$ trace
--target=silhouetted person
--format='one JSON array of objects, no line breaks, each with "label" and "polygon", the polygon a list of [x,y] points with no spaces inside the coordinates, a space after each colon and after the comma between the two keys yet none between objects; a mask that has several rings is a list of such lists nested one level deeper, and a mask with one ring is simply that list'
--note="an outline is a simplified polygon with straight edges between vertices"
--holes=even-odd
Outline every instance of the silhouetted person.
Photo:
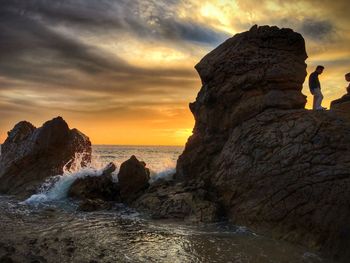
[{"label": "silhouetted person", "polygon": [[317,66],[315,71],[309,75],[309,86],[311,94],[314,96],[313,101],[313,109],[316,110],[323,110],[327,109],[321,106],[323,98],[323,95],[321,91],[321,87],[320,82],[318,76],[323,73],[324,67],[319,65],[320,66]]},{"label": "silhouetted person", "polygon": [[[345,80],[349,82],[350,82],[350,78],[350,72],[345,75]],[[350,83],[349,84],[347,88],[347,93],[350,94]]]}]

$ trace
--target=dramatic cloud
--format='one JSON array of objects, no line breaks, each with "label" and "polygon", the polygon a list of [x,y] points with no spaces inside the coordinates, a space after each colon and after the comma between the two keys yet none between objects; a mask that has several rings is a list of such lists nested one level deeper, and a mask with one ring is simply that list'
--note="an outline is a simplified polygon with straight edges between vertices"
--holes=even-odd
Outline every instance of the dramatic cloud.
[{"label": "dramatic cloud", "polygon": [[[348,4],[346,0],[334,1],[298,0],[291,2],[279,0],[178,0],[161,1],[153,0],[30,0],[2,0],[0,6],[0,142],[4,139],[6,133],[17,120],[28,119],[37,124],[56,115],[63,115],[71,123],[89,134],[94,143],[140,143],[143,139],[165,144],[168,135],[168,143],[184,143],[193,125],[193,119],[188,109],[188,102],[193,101],[201,84],[193,67],[203,55],[234,34],[248,29],[255,24],[272,24],[282,27],[290,27],[304,35],[307,45],[309,70],[319,63],[326,66],[323,82],[328,102],[342,94],[343,71],[349,71],[350,57],[349,43],[350,39],[350,23],[348,13]],[[132,134],[139,138],[140,142],[133,141]]]}]

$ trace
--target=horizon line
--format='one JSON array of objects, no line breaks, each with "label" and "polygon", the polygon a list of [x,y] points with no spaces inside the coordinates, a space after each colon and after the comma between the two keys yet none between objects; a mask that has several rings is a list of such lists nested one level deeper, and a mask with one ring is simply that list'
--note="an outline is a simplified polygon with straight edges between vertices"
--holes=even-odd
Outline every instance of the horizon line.
[{"label": "horizon line", "polygon": [[179,144],[174,145],[160,144],[90,144],[93,146],[167,146],[165,147],[172,146],[178,147],[183,146],[183,147],[186,145],[182,144],[181,145]]},{"label": "horizon line", "polygon": [[[90,144],[93,146],[156,146],[173,147],[185,147],[185,145],[184,144],[174,145],[158,144]],[[0,142],[0,146],[4,143],[3,141],[1,144]]]}]

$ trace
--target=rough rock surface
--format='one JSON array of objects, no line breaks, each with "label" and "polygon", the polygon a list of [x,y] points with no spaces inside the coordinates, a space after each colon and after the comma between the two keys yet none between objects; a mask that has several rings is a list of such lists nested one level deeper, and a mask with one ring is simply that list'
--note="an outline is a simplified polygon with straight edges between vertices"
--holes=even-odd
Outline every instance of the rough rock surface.
[{"label": "rough rock surface", "polygon": [[197,185],[194,187],[185,185],[182,183],[175,183],[177,182],[159,180],[151,185],[151,187],[140,197],[132,203],[133,207],[139,210],[148,212],[153,219],[175,219],[188,220],[194,222],[212,222],[217,221],[220,216],[220,209],[216,203],[208,200],[208,192],[203,185]]},{"label": "rough rock surface", "polygon": [[[67,168],[74,164],[74,161],[79,162],[79,165],[84,166],[90,161],[91,155],[91,144],[89,138],[75,129],[69,129],[68,125],[60,116],[45,123],[42,127],[36,128],[28,122],[24,121],[18,123],[8,134],[8,136],[1,148],[0,165],[0,193],[15,194],[23,197],[27,197],[34,193],[43,181],[47,178],[58,174],[62,174],[64,166]],[[75,158],[77,154],[81,157]]]},{"label": "rough rock surface", "polygon": [[300,91],[306,75],[306,66],[304,61],[307,57],[303,37],[289,29],[265,26],[253,27],[250,31],[236,35],[205,56],[196,67],[202,80],[203,85],[194,103],[190,104],[196,123],[191,137],[178,161],[176,179],[187,186],[194,186],[203,181],[210,201],[218,203],[229,220],[236,224],[248,226],[254,230],[315,248],[345,263],[350,256],[350,227],[350,125],[333,112],[321,112],[304,110],[305,98]]},{"label": "rough rock surface", "polygon": [[149,186],[150,172],[145,163],[139,161],[133,154],[130,159],[122,163],[118,175],[118,181],[120,189],[120,194],[123,202],[129,202],[135,199]]},{"label": "rough rock surface", "polygon": [[238,224],[242,224],[253,228],[259,231],[266,231],[270,235],[306,245],[312,248],[330,252],[336,257],[348,252],[343,248],[350,246],[350,190],[350,126],[330,112],[320,112],[300,110],[289,111],[281,110],[269,110],[233,129],[231,134],[220,154],[211,181],[219,196],[218,200],[224,208],[228,218]]},{"label": "rough rock surface", "polygon": [[[68,192],[68,196],[75,199],[83,200],[86,207],[88,203],[92,203],[88,201],[90,200],[98,199],[102,201],[120,201],[119,188],[117,183],[113,179],[111,174],[115,171],[116,167],[114,163],[109,163],[103,170],[102,174],[99,176],[88,176],[80,178],[74,181]],[[95,206],[95,203],[92,205]]]}]

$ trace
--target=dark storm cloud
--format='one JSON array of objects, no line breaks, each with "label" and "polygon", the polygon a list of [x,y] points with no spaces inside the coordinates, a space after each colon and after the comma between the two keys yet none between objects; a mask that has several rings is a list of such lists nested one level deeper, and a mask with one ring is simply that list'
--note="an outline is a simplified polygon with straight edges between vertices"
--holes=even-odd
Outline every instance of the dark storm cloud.
[{"label": "dark storm cloud", "polygon": [[231,36],[227,34],[222,32],[215,31],[212,29],[204,26],[192,21],[182,21],[175,19],[164,19],[160,17],[152,17],[153,23],[158,25],[157,28],[159,29],[158,34],[166,38],[175,40],[178,39],[205,44],[211,45],[213,46],[217,45],[224,40]]},{"label": "dark storm cloud", "polygon": [[284,27],[291,28],[300,33],[305,37],[312,40],[324,40],[332,37],[336,33],[337,29],[333,21],[331,20],[318,20],[313,18],[307,17],[303,19],[299,19],[294,17],[284,17],[282,18],[268,18],[268,20],[265,19],[259,23],[265,24],[276,25],[280,27]]},{"label": "dark storm cloud", "polygon": [[87,0],[83,1],[65,0],[53,1],[41,0],[24,1],[14,0],[12,1],[5,1],[8,9],[17,10],[28,16],[32,16],[39,20],[49,24],[60,25],[67,25],[84,30],[101,32],[112,31],[127,31],[141,37],[168,40],[179,40],[192,41],[204,44],[217,44],[229,36],[222,32],[218,32],[207,26],[192,20],[178,18],[173,9],[176,9],[176,5],[179,1],[167,1],[164,3],[157,1],[148,0],[144,1],[135,1],[121,0],[117,1],[107,0]]},{"label": "dark storm cloud", "polygon": [[[113,73],[111,80],[119,81],[121,87],[126,78],[152,81],[151,78],[157,76],[158,80],[152,80],[165,83],[168,77],[194,77],[194,72],[182,69],[146,69],[133,66],[114,55],[109,55],[95,46],[87,45],[79,40],[80,30],[91,30],[97,34],[103,35],[106,31],[118,31],[129,30],[140,37],[155,38],[171,41],[188,41],[206,44],[214,44],[225,38],[225,34],[216,32],[211,29],[190,21],[181,21],[168,11],[169,6],[153,4],[153,9],[149,10],[145,7],[139,6],[134,2],[124,1],[94,1],[90,0],[80,1],[67,0],[63,1],[51,1],[39,0],[35,1],[5,0],[1,2],[0,11],[0,74],[7,77],[54,85],[71,86],[76,82],[75,75],[67,74],[68,70],[81,72],[87,75]],[[72,38],[52,28],[59,25],[70,26],[77,34],[77,38]],[[169,1],[168,5],[175,5],[178,1]],[[161,12],[165,17],[160,16]]]},{"label": "dark storm cloud", "polygon": [[329,21],[325,20],[319,21],[311,19],[305,19],[302,23],[300,29],[303,34],[305,34],[305,36],[310,38],[314,40],[323,40],[331,37],[332,33],[334,33],[335,29],[333,24]]},{"label": "dark storm cloud", "polygon": [[36,78],[47,77],[49,81],[51,76],[56,80],[58,76],[54,69],[72,68],[84,71],[88,73],[96,73],[107,70],[120,71],[129,71],[134,69],[121,59],[116,58],[110,59],[102,54],[98,54],[93,48],[78,41],[78,40],[69,38],[52,30],[39,21],[25,14],[22,9],[14,7],[10,5],[3,5],[0,10],[0,73],[19,78],[23,77]]}]

